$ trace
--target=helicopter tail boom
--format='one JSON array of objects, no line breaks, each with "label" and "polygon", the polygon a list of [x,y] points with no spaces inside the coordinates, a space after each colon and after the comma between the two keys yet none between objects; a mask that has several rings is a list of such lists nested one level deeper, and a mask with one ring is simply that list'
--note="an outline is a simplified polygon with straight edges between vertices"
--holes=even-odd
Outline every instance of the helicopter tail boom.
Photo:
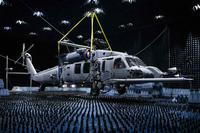
[{"label": "helicopter tail boom", "polygon": [[26,66],[28,71],[31,75],[32,78],[35,74],[37,74],[37,73],[33,65],[31,59],[32,61],[31,55],[28,53],[26,53],[25,56],[26,62]]}]

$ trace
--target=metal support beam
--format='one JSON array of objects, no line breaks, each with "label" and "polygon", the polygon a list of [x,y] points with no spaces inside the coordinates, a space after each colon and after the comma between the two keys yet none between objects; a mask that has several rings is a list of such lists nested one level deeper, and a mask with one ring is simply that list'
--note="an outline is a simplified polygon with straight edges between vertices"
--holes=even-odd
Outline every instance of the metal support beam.
[{"label": "metal support beam", "polygon": [[6,89],[8,89],[8,56],[6,56],[6,70],[5,68],[6,72]]},{"label": "metal support beam", "polygon": [[30,75],[30,73],[24,72],[8,72],[8,74],[19,75]]}]

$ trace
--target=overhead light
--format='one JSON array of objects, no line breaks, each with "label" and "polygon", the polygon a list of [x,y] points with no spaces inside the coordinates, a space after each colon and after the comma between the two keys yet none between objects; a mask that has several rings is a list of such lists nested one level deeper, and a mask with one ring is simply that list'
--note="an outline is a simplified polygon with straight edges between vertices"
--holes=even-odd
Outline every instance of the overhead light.
[{"label": "overhead light", "polygon": [[83,39],[83,36],[82,35],[78,35],[77,38],[78,39]]},{"label": "overhead light", "polygon": [[120,29],[125,29],[126,26],[123,24],[122,24],[117,27]]},{"label": "overhead light", "polygon": [[156,15],[155,18],[157,20],[163,19],[165,17],[162,15]]},{"label": "overhead light", "polygon": [[12,29],[12,27],[6,26],[2,28],[6,31],[11,31]]},{"label": "overhead light", "polygon": [[33,16],[40,17],[44,16],[44,15],[41,11],[37,11],[33,13]]},{"label": "overhead light", "polygon": [[21,25],[26,24],[28,23],[22,20],[18,20],[17,19],[16,24]]},{"label": "overhead light", "polygon": [[84,15],[85,16],[89,17],[93,11],[94,12],[97,14],[104,14],[104,13],[103,9],[99,8],[94,8],[91,10],[86,12]]},{"label": "overhead light", "polygon": [[103,33],[99,30],[98,30],[94,33],[97,34],[101,34]]},{"label": "overhead light", "polygon": [[192,9],[194,10],[192,11],[196,11],[200,10],[200,4],[195,4],[197,5],[194,5]]},{"label": "overhead light", "polygon": [[133,22],[132,24],[131,22],[126,25],[129,27],[133,27]]},{"label": "overhead light", "polygon": [[38,34],[34,32],[30,32],[29,35],[32,36],[36,36]]},{"label": "overhead light", "polygon": [[6,1],[5,3],[4,0],[0,0],[0,4],[1,6],[6,5]]},{"label": "overhead light", "polygon": [[85,5],[91,4],[98,5],[99,4],[99,0],[87,0],[85,3]]},{"label": "overhead light", "polygon": [[11,2],[8,0],[9,1],[1,0],[0,1],[0,6],[12,6]]},{"label": "overhead light", "polygon": [[95,8],[93,11],[97,14],[103,14],[104,13],[103,9],[99,8]]},{"label": "overhead light", "polygon": [[66,25],[70,25],[71,23],[67,20],[61,20],[61,24]]},{"label": "overhead light", "polygon": [[51,31],[53,30],[49,27],[43,27],[43,31]]},{"label": "overhead light", "polygon": [[131,4],[136,2],[136,0],[122,0],[122,3],[130,3]]}]

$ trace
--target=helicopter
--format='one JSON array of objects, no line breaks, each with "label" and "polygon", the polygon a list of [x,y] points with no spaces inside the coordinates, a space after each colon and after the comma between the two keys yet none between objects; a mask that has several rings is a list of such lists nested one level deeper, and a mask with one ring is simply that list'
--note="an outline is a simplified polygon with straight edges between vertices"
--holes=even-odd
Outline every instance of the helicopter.
[{"label": "helicopter", "polygon": [[[40,91],[44,91],[46,86],[50,84],[55,85],[61,85],[64,83],[72,83],[78,85],[83,85],[91,87],[91,95],[98,96],[101,91],[105,89],[105,86],[109,86],[116,89],[119,94],[124,94],[127,88],[132,84],[139,84],[144,83],[153,82],[155,86],[159,86],[160,88],[160,83],[166,82],[190,81],[193,79],[181,77],[178,73],[176,68],[169,68],[167,72],[163,72],[158,68],[154,66],[148,66],[139,58],[135,56],[130,55],[126,53],[112,50],[96,14],[93,12],[85,16],[65,35],[58,41],[58,53],[60,53],[60,46],[63,45],[75,48],[75,51],[65,54],[58,65],[52,68],[47,69],[43,71],[37,72],[36,71],[32,63],[32,56],[28,53],[24,53],[26,64],[27,69],[31,76],[32,80],[41,83]],[[83,20],[87,17],[91,17],[91,33],[90,46],[87,46],[73,43],[65,39],[68,34]],[[93,27],[93,23],[95,18],[98,23],[101,30],[108,45],[108,49],[97,49],[94,44]]]}]

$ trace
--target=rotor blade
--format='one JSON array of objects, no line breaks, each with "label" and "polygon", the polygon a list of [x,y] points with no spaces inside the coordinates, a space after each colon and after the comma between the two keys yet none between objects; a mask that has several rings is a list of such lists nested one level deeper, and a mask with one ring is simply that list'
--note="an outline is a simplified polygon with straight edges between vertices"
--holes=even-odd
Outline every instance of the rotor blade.
[{"label": "rotor blade", "polygon": [[25,53],[32,49],[32,48],[34,45],[33,43],[25,52],[25,44],[23,44],[23,49],[20,57],[14,62],[15,64],[23,57]]},{"label": "rotor blade", "polygon": [[191,81],[194,79],[181,77],[179,78],[143,78],[129,79],[110,79],[110,81],[114,83],[119,82],[124,83],[122,82],[131,83],[140,83],[155,82],[182,82],[187,81]]},{"label": "rotor blade", "polygon": [[22,58],[22,54],[16,61],[14,61],[15,64],[19,62],[18,61]]},{"label": "rotor blade", "polygon": [[22,52],[23,54],[25,50],[25,43],[23,43],[23,47]]},{"label": "rotor blade", "polygon": [[23,52],[25,53],[32,49],[32,47],[35,45],[33,44],[25,51]]},{"label": "rotor blade", "polygon": [[70,46],[76,48],[88,48],[89,49],[91,47],[78,44],[72,43],[71,43],[67,41],[61,41],[60,44],[63,45]]}]

